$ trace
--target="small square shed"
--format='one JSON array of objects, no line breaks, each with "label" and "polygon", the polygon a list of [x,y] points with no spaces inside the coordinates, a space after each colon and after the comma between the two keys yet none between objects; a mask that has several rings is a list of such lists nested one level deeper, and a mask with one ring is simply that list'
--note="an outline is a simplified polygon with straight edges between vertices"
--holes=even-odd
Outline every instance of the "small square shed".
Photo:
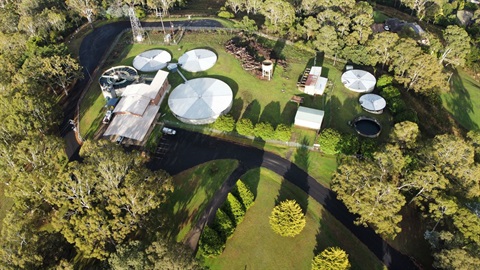
[{"label": "small square shed", "polygon": [[324,111],[316,109],[309,108],[301,106],[299,106],[299,107],[296,114],[294,124],[296,126],[307,128],[309,129],[320,130],[321,126],[324,116]]}]

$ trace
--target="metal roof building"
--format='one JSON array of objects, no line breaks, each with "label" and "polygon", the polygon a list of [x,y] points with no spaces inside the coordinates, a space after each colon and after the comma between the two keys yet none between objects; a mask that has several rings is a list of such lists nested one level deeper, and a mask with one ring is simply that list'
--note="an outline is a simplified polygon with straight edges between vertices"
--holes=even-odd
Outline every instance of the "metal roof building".
[{"label": "metal roof building", "polygon": [[323,121],[324,115],[324,111],[316,109],[309,108],[301,106],[299,106],[297,112],[295,116],[294,125],[297,126],[307,128],[309,129],[320,130]]}]

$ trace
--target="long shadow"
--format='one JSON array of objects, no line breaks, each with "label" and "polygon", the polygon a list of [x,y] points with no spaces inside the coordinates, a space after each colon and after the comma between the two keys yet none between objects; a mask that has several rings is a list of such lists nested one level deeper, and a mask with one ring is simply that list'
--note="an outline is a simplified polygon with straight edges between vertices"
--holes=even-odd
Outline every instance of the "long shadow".
[{"label": "long shadow", "polygon": [[261,109],[260,103],[256,100],[253,100],[252,102],[248,104],[242,116],[242,118],[247,118],[251,120],[251,121],[254,125],[258,123]]},{"label": "long shadow", "polygon": [[262,113],[259,118],[258,122],[266,122],[272,124],[273,128],[277,128],[275,127],[279,124],[280,118],[280,103],[277,101],[273,102],[271,102],[264,107]]},{"label": "long shadow", "polygon": [[[304,174],[295,176],[296,180],[296,186],[301,185],[304,192],[296,193],[292,193],[290,187],[290,183],[287,184],[287,180],[289,175],[296,174],[293,169],[292,171],[289,167],[283,176],[287,179],[283,179],[279,192],[276,199],[276,205],[285,200],[293,200],[297,201],[302,208],[304,215],[307,211],[308,205],[308,196],[309,186],[307,182],[308,169],[309,165],[309,149],[303,146],[296,150],[294,157],[295,164],[298,164],[299,167],[303,169]],[[308,140],[305,138],[302,139],[302,144],[308,144]]]},{"label": "long shadow", "polygon": [[230,111],[230,113],[233,117],[235,121],[237,121],[239,120],[241,116],[241,112],[243,108],[244,104],[243,99],[240,97],[234,99],[232,104],[232,108]]},{"label": "long shadow", "polygon": [[279,119],[281,123],[290,125],[290,124],[294,122],[295,115],[297,111],[298,107],[297,103],[293,102],[290,102],[286,104],[280,116],[280,119]]},{"label": "long shadow", "polygon": [[[466,88],[465,83],[461,76],[459,74],[457,70],[454,70],[454,74],[452,76],[452,82],[450,94],[452,98],[451,100],[446,100],[447,105],[452,111],[453,116],[466,128],[470,130],[474,129],[478,129],[478,124],[474,122],[471,118],[469,114],[474,112],[474,104],[472,103],[470,94]],[[477,87],[480,89],[480,85],[474,85]]]}]

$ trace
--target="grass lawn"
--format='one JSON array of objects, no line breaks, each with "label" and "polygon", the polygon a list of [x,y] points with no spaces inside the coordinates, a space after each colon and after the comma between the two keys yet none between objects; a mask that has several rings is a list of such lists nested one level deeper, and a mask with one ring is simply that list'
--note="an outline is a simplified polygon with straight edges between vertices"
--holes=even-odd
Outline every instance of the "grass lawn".
[{"label": "grass lawn", "polygon": [[463,127],[469,130],[478,130],[480,127],[480,83],[476,81],[470,76],[462,70],[458,69],[456,73],[453,75],[451,80],[452,84],[451,91],[447,93],[442,94],[442,101],[444,106]]},{"label": "grass lawn", "polygon": [[[282,181],[281,177],[272,172],[265,169],[256,169],[250,171],[241,178],[245,183],[251,187],[256,196],[255,204],[247,212],[244,220],[237,228],[232,238],[228,240],[224,251],[218,258],[207,258],[204,263],[212,269],[310,269],[312,257],[324,249],[331,246],[339,246],[347,252],[353,269],[384,269],[383,264],[361,243],[320,205],[291,183]],[[282,237],[274,233],[271,229],[268,221],[268,217],[276,203],[286,199],[295,199],[302,204],[302,208],[306,210],[307,225],[301,233],[293,238]]]},{"label": "grass lawn", "polygon": [[233,171],[238,166],[238,162],[233,160],[216,160],[196,167],[173,176],[174,191],[167,203],[163,205],[161,210],[170,218],[167,221],[167,226],[169,230],[169,236],[177,241],[182,241],[203,212],[205,207],[212,198],[214,194]]}]

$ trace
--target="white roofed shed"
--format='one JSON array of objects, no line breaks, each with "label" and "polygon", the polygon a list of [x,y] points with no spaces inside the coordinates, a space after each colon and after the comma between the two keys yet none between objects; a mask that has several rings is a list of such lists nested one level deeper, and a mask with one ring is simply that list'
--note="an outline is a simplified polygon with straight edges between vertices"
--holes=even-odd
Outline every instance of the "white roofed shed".
[{"label": "white roofed shed", "polygon": [[295,116],[294,125],[297,126],[307,128],[309,129],[320,130],[323,121],[324,115],[324,111],[316,109],[309,108],[301,106],[300,105]]}]

